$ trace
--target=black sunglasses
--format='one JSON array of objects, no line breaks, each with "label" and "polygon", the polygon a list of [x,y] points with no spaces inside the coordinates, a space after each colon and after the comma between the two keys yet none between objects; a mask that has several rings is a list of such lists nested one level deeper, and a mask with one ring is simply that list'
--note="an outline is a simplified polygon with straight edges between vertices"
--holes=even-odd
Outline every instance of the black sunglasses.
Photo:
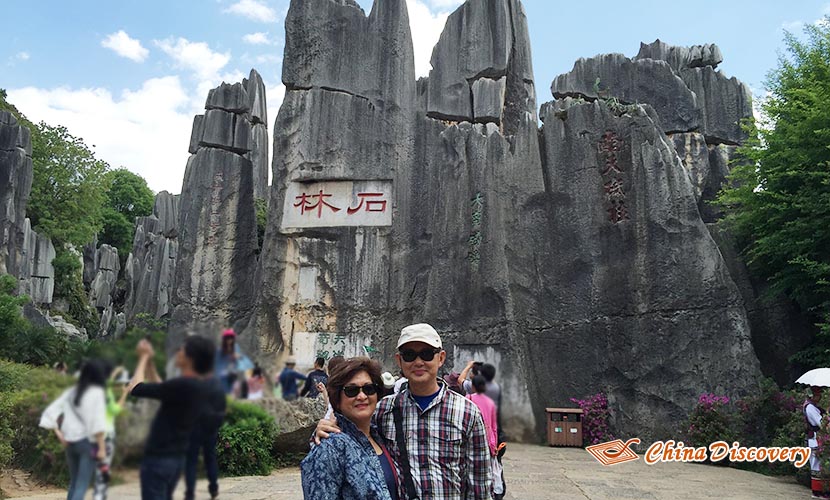
[{"label": "black sunglasses", "polygon": [[402,358],[405,362],[413,362],[418,356],[424,361],[428,362],[433,360],[436,354],[440,353],[442,349],[438,348],[434,348],[432,349],[426,349],[419,352],[409,349],[404,349],[399,351]]},{"label": "black sunglasses", "polygon": [[379,390],[378,386],[374,384],[367,384],[362,386],[352,385],[344,386],[342,389],[343,392],[347,397],[352,398],[356,397],[361,391],[367,396],[371,396],[377,394]]}]

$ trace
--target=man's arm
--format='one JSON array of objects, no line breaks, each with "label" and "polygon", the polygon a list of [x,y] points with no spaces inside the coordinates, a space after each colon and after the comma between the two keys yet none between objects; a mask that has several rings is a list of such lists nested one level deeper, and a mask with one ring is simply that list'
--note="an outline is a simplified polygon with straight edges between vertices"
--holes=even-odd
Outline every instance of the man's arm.
[{"label": "man's arm", "polygon": [[148,361],[147,371],[146,373],[147,381],[153,383],[160,383],[163,381],[157,371],[154,359],[154,354]]},{"label": "man's arm", "polygon": [[472,360],[467,363],[467,364],[460,374],[458,378],[458,382],[459,386],[463,386],[464,382],[466,381],[470,371],[473,367],[475,362]]},{"label": "man's arm", "polygon": [[132,393],[136,386],[144,382],[146,377],[146,373],[148,369],[148,365],[151,361],[154,353],[152,346],[146,339],[142,339],[138,344],[136,350],[139,357],[135,372],[128,386],[128,390]]},{"label": "man's arm", "polygon": [[471,424],[467,436],[466,456],[462,459],[467,462],[461,470],[466,470],[466,475],[463,479],[466,483],[463,489],[466,493],[465,500],[492,500],[491,491],[492,482],[491,471],[491,458],[486,430],[480,412],[474,406],[471,418]]}]

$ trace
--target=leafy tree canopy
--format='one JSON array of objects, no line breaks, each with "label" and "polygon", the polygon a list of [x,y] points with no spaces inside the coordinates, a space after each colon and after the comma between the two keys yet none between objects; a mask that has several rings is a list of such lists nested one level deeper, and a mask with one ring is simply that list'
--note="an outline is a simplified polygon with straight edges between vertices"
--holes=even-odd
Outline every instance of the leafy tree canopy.
[{"label": "leafy tree canopy", "polygon": [[[804,27],[806,37],[801,39],[789,33],[785,35],[786,53],[779,58],[778,66],[768,74],[766,85],[769,95],[761,105],[766,124],[752,130],[751,139],[739,152],[751,161],[734,167],[731,175],[732,185],[722,191],[718,202],[728,210],[725,221],[738,237],[751,268],[770,283],[772,292],[787,294],[824,326],[824,335],[830,335],[830,177],[830,16],[824,22]],[[822,349],[830,362],[830,350]],[[830,336],[826,346],[830,348]]]},{"label": "leafy tree canopy", "polygon": [[146,216],[152,213],[154,202],[154,194],[149,188],[145,179],[138,175],[124,168],[109,171],[106,175],[109,187],[103,212],[103,228],[99,241],[118,248],[120,256],[124,259],[131,249],[134,232],[135,217]]},{"label": "leafy tree canopy", "polygon": [[90,241],[102,228],[104,202],[107,195],[109,179],[104,175],[108,169],[107,163],[96,158],[81,138],[73,137],[64,126],[52,126],[41,121],[37,126],[37,133],[32,134],[34,174],[31,196],[26,210],[36,230],[49,236],[56,244],[69,243],[79,247]]}]

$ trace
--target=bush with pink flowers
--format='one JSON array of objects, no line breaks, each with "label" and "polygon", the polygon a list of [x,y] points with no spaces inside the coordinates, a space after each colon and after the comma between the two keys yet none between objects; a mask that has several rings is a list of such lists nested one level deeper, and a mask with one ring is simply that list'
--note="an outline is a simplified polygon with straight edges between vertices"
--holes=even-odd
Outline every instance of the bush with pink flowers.
[{"label": "bush with pink flowers", "polygon": [[583,399],[571,398],[571,401],[578,405],[583,411],[582,421],[583,427],[583,440],[586,445],[592,445],[613,440],[615,439],[611,431],[609,422],[610,414],[608,406],[608,399],[604,393],[598,393]]}]

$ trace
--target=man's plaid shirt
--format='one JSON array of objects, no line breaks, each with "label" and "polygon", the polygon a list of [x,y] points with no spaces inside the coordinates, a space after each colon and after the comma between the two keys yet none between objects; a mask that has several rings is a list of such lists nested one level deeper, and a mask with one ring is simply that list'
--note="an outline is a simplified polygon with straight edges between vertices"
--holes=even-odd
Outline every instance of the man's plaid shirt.
[{"label": "man's plaid shirt", "polygon": [[[469,400],[451,391],[440,380],[440,393],[422,412],[405,385],[396,401],[402,406],[403,425],[413,480],[422,500],[491,500],[491,462],[485,429],[481,415],[476,405]],[[384,442],[398,468],[399,486],[399,498],[407,500],[400,469],[400,454],[396,440],[396,430],[392,411],[396,396],[388,396],[379,402],[374,418]]]}]

